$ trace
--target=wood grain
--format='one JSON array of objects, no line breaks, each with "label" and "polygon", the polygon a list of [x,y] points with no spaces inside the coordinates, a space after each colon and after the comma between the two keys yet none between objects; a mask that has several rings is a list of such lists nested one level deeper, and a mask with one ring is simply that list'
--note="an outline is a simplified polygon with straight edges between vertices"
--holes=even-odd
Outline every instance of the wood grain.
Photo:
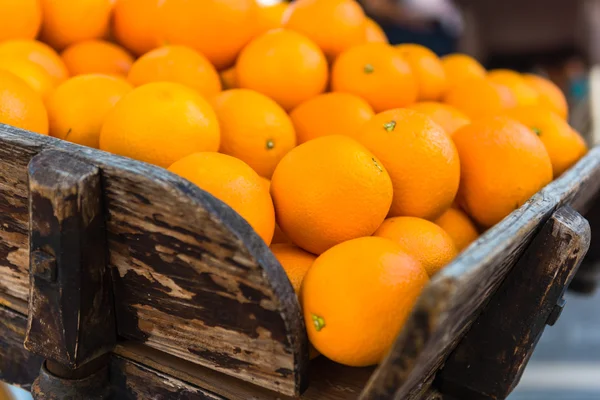
[{"label": "wood grain", "polygon": [[27,318],[23,315],[15,312],[0,305],[0,381],[2,381],[22,388],[29,391],[38,374],[44,359],[26,351],[23,345],[27,323]]},{"label": "wood grain", "polygon": [[389,354],[374,373],[362,394],[360,399],[388,399],[392,398],[409,400],[421,398],[427,392],[438,370],[475,320],[492,295],[499,287],[541,226],[559,206],[570,204],[576,211],[583,212],[589,208],[600,189],[600,148],[595,147],[571,169],[531,198],[527,203],[489,230],[430,281],[417,302],[412,313]]},{"label": "wood grain", "polygon": [[458,398],[505,399],[517,384],[547,323],[554,324],[555,318],[563,307],[562,298],[590,245],[590,228],[588,222],[580,215],[568,207],[563,207],[554,213],[528,248],[472,327],[445,363],[436,380],[444,394],[451,394]]},{"label": "wood grain", "polygon": [[114,284],[118,332],[121,336],[138,341],[165,352],[287,395],[299,395],[306,387],[306,370],[308,362],[307,338],[297,299],[283,270],[265,244],[242,218],[221,202],[192,184],[160,168],[65,142],[0,125],[0,273],[4,278],[0,283],[0,295],[28,301],[28,278],[27,165],[33,156],[43,150],[56,149],[66,151],[101,170],[108,240],[109,262]]}]

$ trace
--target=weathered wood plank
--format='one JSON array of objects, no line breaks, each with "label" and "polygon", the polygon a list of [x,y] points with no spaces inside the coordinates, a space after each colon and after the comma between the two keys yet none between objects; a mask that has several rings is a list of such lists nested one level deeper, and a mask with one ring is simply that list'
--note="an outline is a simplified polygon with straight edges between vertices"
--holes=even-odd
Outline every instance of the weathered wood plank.
[{"label": "weathered wood plank", "polygon": [[29,391],[38,374],[44,359],[26,351],[23,345],[27,323],[27,317],[4,307],[0,305],[0,381],[2,381],[22,388]]},{"label": "weathered wood plank", "polygon": [[600,148],[595,147],[579,163],[533,197],[525,204],[483,235],[467,249],[452,263],[432,279],[429,285],[425,288],[405,326],[387,357],[373,374],[360,399],[417,399],[424,395],[432,381],[435,374],[477,317],[491,296],[498,288],[541,226],[560,205],[570,204],[578,211],[582,212],[588,209],[600,189]]},{"label": "weathered wood plank", "polygon": [[99,169],[75,159],[66,152],[48,150],[34,157],[29,165],[30,254],[30,268],[31,290],[25,346],[29,351],[54,361],[69,369],[75,369],[111,351],[116,342],[116,330],[110,274],[106,267],[106,243]]},{"label": "weathered wood plank", "polygon": [[442,392],[453,395],[458,398],[504,399],[510,394],[518,382],[546,325],[554,323],[563,307],[562,298],[590,244],[590,230],[588,222],[580,215],[568,207],[563,207],[554,213],[530,245],[477,320],[445,363],[436,380]]},{"label": "weathered wood plank", "polygon": [[113,277],[119,334],[176,356],[288,395],[298,395],[306,386],[306,370],[308,362],[307,338],[297,299],[284,272],[265,244],[242,218],[225,205],[194,185],[160,168],[102,152],[0,125],[0,267],[0,293],[28,301],[27,178],[26,167],[32,157],[44,149],[64,150],[101,169],[108,240],[109,262]]}]

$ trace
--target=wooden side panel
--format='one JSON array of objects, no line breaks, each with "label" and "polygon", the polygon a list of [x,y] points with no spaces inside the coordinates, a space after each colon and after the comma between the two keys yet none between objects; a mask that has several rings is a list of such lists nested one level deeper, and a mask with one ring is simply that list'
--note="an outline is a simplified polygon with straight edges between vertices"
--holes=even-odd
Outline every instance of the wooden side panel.
[{"label": "wooden side panel", "polygon": [[118,331],[121,336],[140,341],[167,353],[288,395],[298,395],[306,386],[306,367],[308,363],[307,338],[297,299],[284,272],[268,248],[243,219],[224,204],[195,186],[163,169],[68,143],[0,125],[0,275],[0,297],[28,300],[28,280],[27,165],[33,156],[44,149],[64,150],[101,170],[108,240],[109,261],[114,283]]},{"label": "wooden side panel", "polygon": [[426,393],[437,371],[473,323],[487,302],[503,281],[541,226],[560,205],[569,204],[578,211],[586,211],[600,189],[600,148],[593,149],[574,167],[533,197],[525,204],[483,235],[446,268],[433,278],[423,292],[405,326],[387,357],[374,373],[361,396],[362,399],[419,399]]},{"label": "wooden side panel", "polygon": [[42,364],[44,360],[40,357],[26,351],[23,345],[27,323],[27,317],[4,307],[0,305],[0,381],[21,387],[26,390],[30,390],[31,386],[38,375]]}]

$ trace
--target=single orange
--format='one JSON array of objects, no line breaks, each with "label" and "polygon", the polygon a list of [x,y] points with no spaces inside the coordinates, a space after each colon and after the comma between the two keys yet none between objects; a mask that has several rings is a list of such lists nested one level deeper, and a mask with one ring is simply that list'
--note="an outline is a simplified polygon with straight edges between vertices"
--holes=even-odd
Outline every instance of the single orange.
[{"label": "single orange", "polygon": [[246,220],[259,236],[269,245],[272,239],[275,223],[275,218],[272,201],[269,194],[259,176],[247,165],[242,161],[230,156],[213,152],[201,152],[192,154],[179,160],[169,167],[170,171],[192,182],[205,191],[211,194],[228,205]]},{"label": "single orange", "polygon": [[353,0],[295,0],[288,8],[284,16],[284,27],[302,33],[316,43],[331,60],[346,50],[364,41],[366,17],[359,3]]},{"label": "single orange", "polygon": [[517,106],[527,106],[539,104],[539,95],[531,86],[527,84],[524,78],[518,73],[514,71],[503,69],[490,70],[487,76],[491,81],[509,88],[516,100]]},{"label": "single orange", "polygon": [[338,134],[352,136],[360,129],[362,125],[368,121],[373,117],[374,113],[371,107],[366,101],[359,97],[348,93],[335,92],[331,93],[326,93],[312,98],[301,104],[289,114],[295,127],[299,145],[300,144],[316,138],[329,135]]},{"label": "single orange", "polygon": [[552,164],[554,177],[558,177],[578,161],[582,157],[587,153],[587,146],[583,138],[563,119],[557,114],[542,106],[530,106],[528,107],[519,107],[507,111],[508,116],[515,119],[530,128],[536,133],[543,143],[550,157]]},{"label": "single orange", "polygon": [[469,245],[477,239],[479,235],[478,230],[468,216],[461,210],[455,207],[451,207],[444,214],[433,222],[439,226],[451,237],[458,251],[462,251]]},{"label": "single orange", "polygon": [[378,114],[365,124],[356,136],[357,140],[378,157],[389,173],[394,187],[394,197],[389,216],[413,216],[428,219],[438,218],[452,204],[458,189],[460,177],[460,165],[457,151],[449,135],[430,118],[423,114],[409,109],[395,109]]},{"label": "single orange", "polygon": [[220,136],[218,120],[210,104],[194,90],[180,84],[167,82],[156,82],[147,84],[134,89],[122,98],[106,117],[100,136],[100,149],[167,168],[171,164],[188,155],[198,152],[219,150]]},{"label": "single orange", "polygon": [[364,26],[365,30],[364,34],[365,36],[365,42],[370,43],[384,43],[388,44],[389,41],[385,33],[379,24],[370,18],[367,18]]},{"label": "single orange", "polygon": [[394,108],[408,106],[416,101],[418,94],[418,85],[417,80],[409,64],[393,46],[380,43],[368,43],[353,47],[341,54],[335,61],[332,71],[332,91],[352,93],[365,99],[373,108],[376,113]]},{"label": "single orange", "polygon": [[482,78],[486,76],[486,70],[477,60],[465,54],[455,53],[442,57],[441,60],[443,66],[446,73],[447,84],[449,89],[460,84],[464,81],[474,78]]},{"label": "single orange", "polygon": [[37,64],[46,70],[55,81],[55,84],[59,84],[69,77],[69,73],[63,61],[57,52],[44,43],[36,40],[28,40],[22,39],[20,40],[11,40],[0,43],[0,59],[11,58],[19,58],[28,60]]},{"label": "single orange", "polygon": [[266,2],[257,0],[258,9],[257,22],[257,30],[256,34],[261,34],[270,30],[283,27],[283,16],[289,5],[287,1]]},{"label": "single orange", "polygon": [[552,180],[552,166],[550,158],[540,138],[530,129],[515,120],[504,117],[486,117],[460,129],[452,136],[460,155],[461,171],[461,183],[457,199],[461,207],[477,222],[484,227],[491,227],[500,221],[514,210],[520,207],[532,196]]},{"label": "single orange", "polygon": [[457,250],[454,242],[447,232],[434,223],[420,218],[412,217],[394,217],[386,220],[373,235],[389,239],[400,245],[409,254],[416,258],[426,270],[428,275],[432,277],[453,260],[457,254]]},{"label": "single orange", "polygon": [[444,101],[445,103],[458,109],[472,119],[498,114],[509,108],[516,106],[516,100],[512,92],[506,86],[497,84],[486,78],[475,78],[468,79],[459,84],[452,87],[445,96]]},{"label": "single orange", "polygon": [[532,87],[538,94],[539,105],[543,106],[554,112],[564,119],[567,120],[569,110],[567,101],[564,94],[558,86],[557,86],[551,81],[540,76],[529,74],[524,74],[523,77],[526,83]]},{"label": "single orange", "polygon": [[272,98],[288,111],[305,101],[323,92],[326,86],[328,77],[328,69],[326,60],[320,49],[311,40],[296,32],[284,29],[276,29],[261,35],[256,38],[246,46],[238,58],[236,66],[237,80],[240,87],[255,90]]},{"label": "single orange", "polygon": [[275,102],[266,96],[254,91],[246,89],[233,89],[221,93],[211,101],[218,118],[221,129],[221,141],[220,152],[239,158],[251,167],[261,176],[270,178],[278,163],[290,150],[296,146],[296,137],[292,122],[286,112]]},{"label": "single orange", "polygon": [[158,26],[157,30],[161,45],[185,45],[193,48],[208,58],[217,69],[226,69],[232,65],[242,48],[249,42],[256,32],[256,22],[257,6],[254,0],[165,0],[160,3],[158,11]]},{"label": "single orange", "polygon": [[76,43],[66,48],[61,55],[64,62],[72,76],[87,74],[103,74],[126,77],[134,61],[133,57],[124,49],[117,45],[103,40],[89,40]]},{"label": "single orange", "polygon": [[68,46],[75,43],[87,40],[104,38],[108,35],[111,12],[114,0],[40,0],[42,5],[43,15],[43,21],[41,35],[42,41],[50,45],[57,50],[63,50]]},{"label": "single orange", "polygon": [[66,81],[56,88],[47,101],[47,106],[50,126],[49,131],[50,135],[64,140],[94,148],[98,148],[101,128],[108,113],[124,95],[131,91],[133,87],[123,79],[111,76],[95,74],[77,76]]},{"label": "single orange", "polygon": [[239,88],[237,81],[235,66],[220,72],[219,74],[222,87],[225,90],[230,89],[234,89]]},{"label": "single orange", "polygon": [[418,82],[419,90],[418,100],[422,101],[431,100],[439,100],[444,94],[447,88],[446,72],[439,58],[434,52],[423,46],[416,44],[403,44],[395,46],[408,62]]},{"label": "single orange", "polygon": [[271,180],[271,190],[277,215],[278,224],[292,242],[305,250],[318,255],[338,243],[358,237],[371,235],[384,220],[389,210],[393,194],[392,184],[388,173],[374,155],[356,141],[346,136],[333,135],[315,139],[298,146],[287,154],[278,165]]},{"label": "single orange", "polygon": [[0,0],[0,42],[13,39],[34,39],[37,35],[40,29],[42,17],[41,7],[39,0]]},{"label": "single orange", "polygon": [[306,274],[316,259],[316,256],[303,250],[292,244],[271,244],[271,250],[285,271],[297,295],[299,295],[303,279]]},{"label": "single orange", "polygon": [[454,107],[443,103],[433,102],[420,102],[407,107],[424,114],[428,116],[439,125],[450,135],[451,135],[458,129],[463,126],[467,125],[472,121],[465,114]]},{"label": "single orange", "polygon": [[23,80],[45,100],[55,88],[56,80],[52,77],[48,71],[38,64],[27,59],[14,57],[0,58],[0,69],[10,72]]},{"label": "single orange", "polygon": [[114,7],[113,14],[113,32],[116,39],[120,44],[134,54],[140,56],[159,46],[157,30],[156,29],[158,14],[158,7],[162,0],[117,0]]},{"label": "single orange", "polygon": [[25,82],[20,78],[8,71],[0,70],[0,123],[11,125],[15,127],[46,135],[48,134],[48,118],[46,109],[40,96]]},{"label": "single orange", "polygon": [[151,51],[138,59],[133,65],[127,78],[135,87],[151,82],[164,81],[181,83],[196,90],[207,99],[221,92],[221,84],[219,76],[213,65],[202,55],[191,48],[184,46],[164,46]]},{"label": "single orange", "polygon": [[419,261],[405,252],[400,245],[388,239],[377,237],[363,237],[337,245],[318,257],[306,275],[302,284],[301,295],[304,318],[310,341],[318,351],[333,361],[353,367],[369,366],[381,362],[391,347],[411,312],[418,297],[429,280],[426,272]]}]

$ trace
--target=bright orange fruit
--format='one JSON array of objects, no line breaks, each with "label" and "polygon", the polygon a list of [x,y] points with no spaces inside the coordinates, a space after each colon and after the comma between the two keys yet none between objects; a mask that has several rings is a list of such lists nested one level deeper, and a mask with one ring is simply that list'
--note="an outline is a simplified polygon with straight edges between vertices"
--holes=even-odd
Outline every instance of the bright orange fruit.
[{"label": "bright orange fruit", "polygon": [[271,182],[271,189],[279,226],[292,242],[305,250],[318,255],[338,243],[358,237],[371,235],[384,220],[391,203],[393,191],[389,175],[374,155],[356,141],[346,136],[334,135],[311,140],[297,147],[288,153],[281,161],[274,172]]},{"label": "bright orange fruit", "polygon": [[452,206],[444,214],[434,221],[439,226],[446,231],[453,241],[458,251],[462,251],[469,245],[477,239],[479,235],[478,230],[468,216],[461,210]]},{"label": "bright orange fruit", "polygon": [[8,71],[0,70],[0,123],[6,124],[41,134],[47,135],[48,131],[48,118],[46,109],[40,96],[25,82],[20,78]]},{"label": "bright orange fruit", "polygon": [[507,87],[512,93],[516,100],[517,106],[529,106],[539,104],[539,95],[531,86],[527,84],[524,78],[518,73],[514,71],[503,69],[489,70],[487,77],[493,82]]},{"label": "bright orange fruit", "polygon": [[500,221],[514,210],[520,207],[532,196],[552,180],[552,166],[550,158],[540,138],[530,129],[515,120],[504,117],[486,117],[460,129],[452,136],[459,153],[461,168],[461,183],[457,199],[461,207],[483,227],[491,227]]},{"label": "bright orange fruit", "polygon": [[316,349],[328,358],[336,362],[350,366],[359,367],[380,363],[393,344],[409,315],[418,297],[429,279],[421,263],[404,251],[401,246],[388,239],[376,237],[364,237],[345,242],[332,248],[318,257],[304,278],[301,293],[303,312],[309,338]]},{"label": "bright orange fruit", "polygon": [[463,126],[468,125],[472,121],[464,113],[453,107],[444,103],[432,102],[420,102],[409,106],[409,108],[429,116],[432,120],[438,124],[450,135],[451,135],[458,129]]},{"label": "bright orange fruit", "polygon": [[37,93],[45,100],[55,88],[56,80],[52,77],[48,71],[38,64],[23,58],[11,57],[0,59],[0,69],[10,72],[20,78],[25,82]]},{"label": "bright orange fruit", "polygon": [[428,219],[438,218],[452,203],[458,190],[460,178],[460,165],[457,151],[449,135],[430,118],[423,114],[409,109],[395,109],[378,114],[365,124],[355,137],[361,143],[378,157],[389,173],[394,187],[394,197],[389,216],[413,216]]},{"label": "bright orange fruit", "polygon": [[134,61],[133,57],[124,49],[117,45],[103,40],[89,40],[76,43],[70,46],[63,51],[61,56],[71,75],[74,76],[85,74],[92,74],[96,73],[126,77]]},{"label": "bright orange fruit", "polygon": [[316,256],[303,250],[292,244],[284,244],[280,243],[271,245],[271,250],[285,271],[293,287],[296,294],[299,295],[303,279],[306,274],[316,259]]},{"label": "bright orange fruit", "polygon": [[383,30],[380,25],[370,18],[366,18],[365,31],[364,33],[365,37],[365,42],[370,43],[384,43],[388,44],[389,42],[388,38]]},{"label": "bright orange fruit", "polygon": [[380,43],[367,43],[350,48],[339,56],[333,65],[331,86],[333,91],[352,93],[365,99],[373,108],[376,113],[394,108],[408,106],[416,101],[418,94],[418,83],[409,64],[393,46]]},{"label": "bright orange fruit", "polygon": [[362,125],[368,121],[373,117],[374,113],[371,107],[366,101],[359,97],[348,93],[336,92],[319,95],[310,99],[296,107],[290,114],[290,116],[295,127],[299,145],[300,144],[319,137],[337,134],[352,136],[360,129]]},{"label": "bright orange fruit", "polygon": [[13,39],[35,39],[39,31],[41,25],[42,15],[41,8],[39,0],[0,0],[0,42]]},{"label": "bright orange fruit", "polygon": [[474,78],[482,78],[486,76],[486,70],[477,60],[465,54],[455,53],[442,57],[441,60],[443,66],[446,73],[447,83],[449,89],[460,84],[464,81]]},{"label": "bright orange fruit", "polygon": [[509,108],[516,106],[516,99],[513,94],[506,86],[495,83],[488,79],[476,78],[466,80],[461,83],[454,86],[448,91],[444,99],[445,103],[454,107],[461,111],[473,120],[483,117],[498,114]]},{"label": "bright orange fruit", "polygon": [[69,73],[63,61],[57,52],[44,43],[36,40],[30,40],[22,39],[20,40],[11,40],[0,43],[0,59],[11,58],[18,58],[28,60],[37,64],[46,70],[55,81],[56,85],[69,78]]},{"label": "bright orange fruit", "polygon": [[257,24],[257,30],[256,34],[261,34],[269,30],[283,27],[283,16],[289,5],[288,1],[277,1],[273,3],[267,3],[257,0],[258,9]]},{"label": "bright orange fruit", "polygon": [[543,106],[554,112],[564,119],[568,119],[568,104],[564,94],[559,87],[549,80],[537,75],[529,74],[524,74],[523,77],[528,85],[529,85],[539,94],[539,105]]},{"label": "bright orange fruit", "polygon": [[447,80],[445,70],[438,56],[431,50],[423,46],[415,44],[403,44],[395,46],[410,65],[414,75],[417,80],[419,88],[418,100],[422,101],[431,100],[438,100],[443,96],[447,89]]},{"label": "bright orange fruit", "polygon": [[114,7],[113,14],[113,32],[116,39],[120,44],[134,54],[140,56],[159,46],[157,30],[158,12],[158,6],[164,1],[160,0],[117,0]]},{"label": "bright orange fruit", "polygon": [[275,102],[266,96],[254,91],[246,89],[233,89],[221,93],[212,100],[212,104],[219,120],[221,131],[221,141],[220,152],[239,158],[251,167],[261,176],[270,178],[278,163],[290,150],[296,146],[296,137],[293,125],[287,113]]},{"label": "bright orange fruit", "polygon": [[251,168],[242,161],[230,156],[213,152],[202,152],[192,154],[179,160],[169,167],[170,171],[190,181],[228,205],[246,220],[268,246],[272,239],[275,223],[275,218],[272,200],[261,179]]},{"label": "bright orange fruit", "polygon": [[261,35],[256,38],[246,46],[238,58],[236,66],[237,80],[240,87],[255,90],[272,98],[288,111],[305,101],[323,92],[326,88],[328,76],[327,62],[322,52],[316,44],[304,36],[296,32],[284,29],[276,29]]}]

